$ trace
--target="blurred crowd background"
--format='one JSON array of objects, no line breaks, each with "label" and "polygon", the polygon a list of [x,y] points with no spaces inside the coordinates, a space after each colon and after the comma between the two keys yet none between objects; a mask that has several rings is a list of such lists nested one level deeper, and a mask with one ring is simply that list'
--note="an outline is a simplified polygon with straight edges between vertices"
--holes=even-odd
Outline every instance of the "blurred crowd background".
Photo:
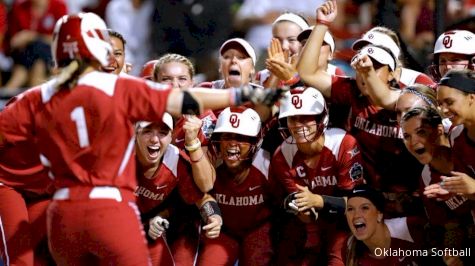
[{"label": "blurred crowd background", "polygon": [[[4,101],[24,89],[41,83],[51,75],[53,68],[50,50],[51,39],[55,21],[66,13],[76,13],[82,11],[92,11],[103,17],[110,28],[122,34],[127,41],[126,48],[126,62],[132,63],[132,75],[138,75],[143,64],[150,58],[156,58],[166,53],[176,53],[189,57],[197,68],[196,82],[218,79],[218,49],[225,40],[232,37],[243,37],[253,45],[258,55],[258,63],[255,69],[263,69],[266,51],[272,37],[271,24],[283,11],[290,11],[303,15],[311,25],[315,22],[315,8],[324,0],[2,0],[0,4],[0,96]],[[337,0],[339,9],[338,21],[332,25],[331,31],[336,40],[336,51],[334,63],[343,69],[347,74],[352,75],[353,71],[348,63],[354,53],[350,45],[366,31],[374,26],[383,25],[397,32],[400,36],[406,66],[415,70],[427,73],[427,67],[431,63],[435,37],[450,28],[466,29],[473,32],[475,28],[475,0]]]}]

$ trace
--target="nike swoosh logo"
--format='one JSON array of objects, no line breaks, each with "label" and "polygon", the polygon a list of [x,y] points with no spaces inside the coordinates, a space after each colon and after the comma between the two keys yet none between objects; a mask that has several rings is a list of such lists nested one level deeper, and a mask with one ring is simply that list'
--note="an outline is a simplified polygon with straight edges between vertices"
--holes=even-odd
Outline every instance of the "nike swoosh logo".
[{"label": "nike swoosh logo", "polygon": [[321,170],[324,171],[325,171],[331,168],[333,166],[328,166],[330,167],[321,167]]},{"label": "nike swoosh logo", "polygon": [[183,138],[181,139],[175,139],[176,144],[177,143],[182,142],[186,139]]},{"label": "nike swoosh logo", "polygon": [[249,191],[252,191],[262,186],[260,186],[259,184],[259,186],[249,187]]},{"label": "nike swoosh logo", "polygon": [[398,261],[401,262],[405,260],[406,256],[405,256],[401,258],[398,258]]},{"label": "nike swoosh logo", "polygon": [[167,187],[167,185],[163,185],[161,186],[157,186],[156,189],[161,189]]}]

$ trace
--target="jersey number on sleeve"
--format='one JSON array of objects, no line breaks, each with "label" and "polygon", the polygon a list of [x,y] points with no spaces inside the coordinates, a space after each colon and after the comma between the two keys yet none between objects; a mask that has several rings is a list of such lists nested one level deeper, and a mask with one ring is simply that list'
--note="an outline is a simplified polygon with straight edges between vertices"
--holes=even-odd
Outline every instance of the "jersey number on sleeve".
[{"label": "jersey number on sleeve", "polygon": [[74,108],[70,115],[71,119],[75,122],[79,140],[79,146],[82,148],[89,146],[89,141],[87,127],[84,110],[85,109],[81,106]]}]

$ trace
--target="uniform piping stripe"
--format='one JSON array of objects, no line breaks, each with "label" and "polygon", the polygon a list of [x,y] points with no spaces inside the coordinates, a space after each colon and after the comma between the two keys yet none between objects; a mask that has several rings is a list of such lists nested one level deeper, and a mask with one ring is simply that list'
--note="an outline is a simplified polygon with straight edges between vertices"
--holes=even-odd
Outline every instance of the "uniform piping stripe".
[{"label": "uniform piping stripe", "polygon": [[2,236],[2,240],[4,248],[4,252],[3,252],[5,256],[6,260],[5,262],[5,266],[9,266],[10,264],[9,258],[7,245],[6,240],[5,234],[3,226],[3,223],[0,215],[0,229]]},{"label": "uniform piping stripe", "polygon": [[129,142],[123,159],[120,165],[118,173],[118,176],[122,175],[123,172],[129,160],[133,150],[135,142],[135,137],[133,136]]}]

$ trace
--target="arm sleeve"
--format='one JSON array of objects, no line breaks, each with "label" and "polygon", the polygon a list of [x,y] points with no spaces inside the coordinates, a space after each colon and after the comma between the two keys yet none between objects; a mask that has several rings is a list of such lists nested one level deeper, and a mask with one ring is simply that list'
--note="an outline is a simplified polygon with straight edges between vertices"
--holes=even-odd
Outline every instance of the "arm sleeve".
[{"label": "arm sleeve", "polygon": [[363,165],[362,161],[361,152],[356,140],[352,135],[346,134],[342,141],[339,153],[339,164],[340,162],[338,181],[338,188],[341,190],[350,190],[356,185],[365,183],[363,173]]}]

